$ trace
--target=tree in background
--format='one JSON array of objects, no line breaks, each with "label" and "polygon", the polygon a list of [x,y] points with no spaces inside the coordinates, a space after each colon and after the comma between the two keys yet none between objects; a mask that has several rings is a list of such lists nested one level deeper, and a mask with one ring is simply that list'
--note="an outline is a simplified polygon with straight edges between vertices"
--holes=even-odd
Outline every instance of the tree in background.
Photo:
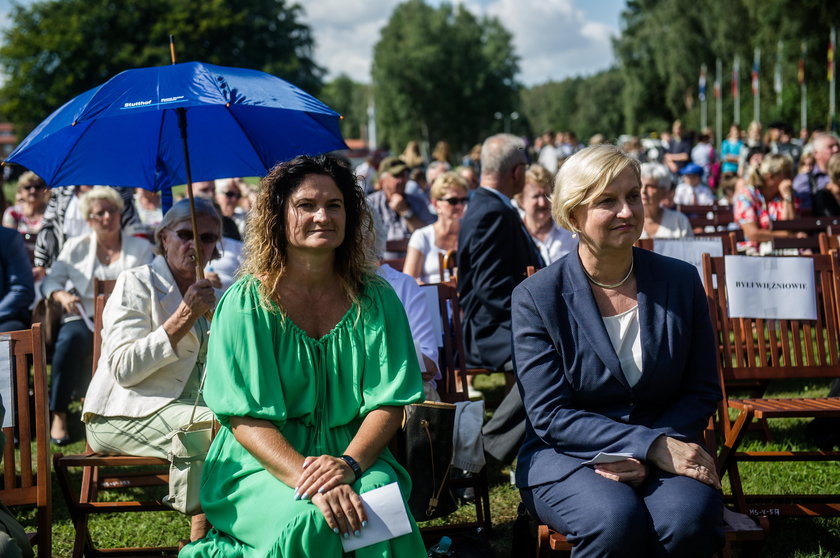
[{"label": "tree in background", "polygon": [[322,101],[341,114],[343,118],[340,122],[341,134],[346,138],[362,138],[366,136],[365,132],[367,127],[367,108],[370,97],[370,86],[353,81],[350,77],[342,74],[325,84],[319,97]]},{"label": "tree in background", "polygon": [[518,98],[518,86],[515,80],[518,69],[518,60],[512,45],[512,36],[496,18],[478,18],[462,6],[443,4],[436,8],[429,6],[422,0],[409,0],[395,8],[374,49],[373,66],[373,83],[379,136],[395,150],[400,150],[408,140],[416,139],[431,143],[441,140],[447,140],[456,152],[463,152],[499,127],[494,113],[509,114],[515,111]]},{"label": "tree in background", "polygon": [[0,112],[25,132],[66,101],[126,69],[170,63],[168,37],[175,34],[178,62],[201,61],[223,65],[258,69],[285,79],[311,93],[318,94],[324,72],[313,60],[313,41],[309,27],[299,21],[303,8],[284,0],[194,1],[188,0],[137,0],[133,2],[115,2],[111,0],[49,0],[11,8],[11,23],[3,33],[0,49],[0,65],[7,78],[0,91]]},{"label": "tree in background", "polygon": [[[733,119],[734,108],[731,87],[733,58],[740,55],[740,109],[742,126],[753,119],[753,102],[750,81],[754,47],[761,49],[760,88],[762,121],[782,120],[792,125],[799,123],[799,91],[796,76],[801,40],[809,44],[806,66],[810,123],[825,126],[828,106],[828,84],[826,80],[826,50],[831,25],[840,26],[840,12],[835,3],[822,0],[696,0],[688,7],[684,0],[629,0],[622,16],[622,33],[614,42],[614,49],[624,83],[623,102],[628,133],[644,133],[661,129],[662,125],[679,117],[691,128],[699,128],[698,78],[701,64],[707,64],[707,96],[709,100],[709,126],[714,124],[713,89],[715,59],[720,58],[723,64],[722,83],[724,132]],[[781,106],[777,103],[772,83],[778,40],[783,42],[782,68],[783,94]]]}]

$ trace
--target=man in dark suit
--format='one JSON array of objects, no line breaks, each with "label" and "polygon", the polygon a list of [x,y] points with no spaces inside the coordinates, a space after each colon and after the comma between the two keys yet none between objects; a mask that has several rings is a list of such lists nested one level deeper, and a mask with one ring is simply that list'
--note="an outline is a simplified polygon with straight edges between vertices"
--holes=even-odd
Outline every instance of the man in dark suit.
[{"label": "man in dark suit", "polygon": [[[481,150],[481,186],[474,191],[461,224],[458,242],[458,287],[461,306],[464,312],[463,327],[467,367],[512,371],[511,351],[511,297],[514,287],[526,277],[528,266],[541,267],[542,261],[510,199],[524,188],[527,161],[524,144],[520,138],[509,134],[498,134],[486,139]],[[525,416],[518,390],[512,389],[483,430],[485,451],[498,460],[508,463],[514,457],[523,438]]]}]

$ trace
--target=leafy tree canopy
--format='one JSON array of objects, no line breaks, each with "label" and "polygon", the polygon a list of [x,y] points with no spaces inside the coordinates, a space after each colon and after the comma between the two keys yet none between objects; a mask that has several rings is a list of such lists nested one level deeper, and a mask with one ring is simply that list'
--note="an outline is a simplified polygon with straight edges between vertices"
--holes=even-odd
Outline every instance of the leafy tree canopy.
[{"label": "leafy tree canopy", "polygon": [[454,7],[448,4],[432,7],[421,0],[408,0],[395,9],[374,48],[373,70],[374,92],[377,114],[378,134],[394,149],[399,151],[408,140],[417,139],[430,143],[446,139],[456,151],[463,152],[497,128],[494,113],[511,114],[516,108],[519,87],[515,80],[518,69],[518,58],[514,51],[511,35],[496,18],[478,18],[461,5]]},{"label": "leafy tree canopy", "polygon": [[313,60],[313,41],[309,27],[299,21],[303,8],[283,0],[202,0],[135,0],[131,2],[108,0],[42,0],[27,6],[13,6],[10,24],[3,33],[0,45],[0,67],[7,78],[0,91],[0,112],[26,131],[63,103],[126,69],[170,63],[168,35],[175,35],[178,62],[199,60],[215,64],[258,69],[283,78],[314,94],[318,93],[324,71]]}]

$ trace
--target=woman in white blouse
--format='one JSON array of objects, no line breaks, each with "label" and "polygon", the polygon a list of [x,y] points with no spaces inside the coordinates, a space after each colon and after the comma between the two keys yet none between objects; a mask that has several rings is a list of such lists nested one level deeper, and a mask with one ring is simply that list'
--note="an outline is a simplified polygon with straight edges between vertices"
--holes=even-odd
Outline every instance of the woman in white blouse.
[{"label": "woman in white blouse", "polygon": [[431,187],[432,204],[437,213],[437,221],[432,224],[416,230],[410,237],[407,254],[403,268],[403,272],[417,279],[419,283],[434,283],[440,281],[440,267],[439,254],[445,254],[451,250],[457,250],[457,241],[460,228],[460,221],[464,214],[468,199],[468,184],[459,174],[449,171],[436,178]]},{"label": "woman in white blouse", "polygon": [[550,197],[553,186],[553,176],[544,166],[537,164],[531,164],[526,172],[524,189],[514,199],[522,210],[524,225],[539,251],[546,266],[556,261],[566,254],[576,249],[577,241],[569,231],[557,225],[552,218]]},{"label": "woman in white blouse", "polygon": [[685,215],[677,211],[662,207],[661,202],[667,197],[671,187],[671,174],[664,165],[657,163],[642,163],[641,168],[641,199],[644,209],[644,225],[641,238],[674,238],[693,237],[693,232],[689,220]]},{"label": "woman in white blouse", "polygon": [[66,412],[74,393],[83,395],[90,377],[93,335],[84,318],[93,317],[93,279],[113,280],[124,270],[150,262],[153,258],[152,247],[147,240],[122,234],[120,222],[124,202],[117,190],[97,185],[79,199],[80,214],[84,217],[92,233],[68,239],[44,280],[41,289],[43,295],[61,304],[65,313],[57,335],[53,357],[50,396],[50,409],[53,413],[50,438],[58,445],[65,445],[70,442]]}]

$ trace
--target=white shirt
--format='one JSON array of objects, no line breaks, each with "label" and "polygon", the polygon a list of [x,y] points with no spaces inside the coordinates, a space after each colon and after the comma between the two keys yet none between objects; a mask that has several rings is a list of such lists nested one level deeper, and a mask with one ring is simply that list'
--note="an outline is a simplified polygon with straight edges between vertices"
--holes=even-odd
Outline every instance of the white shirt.
[{"label": "white shirt", "polygon": [[674,203],[678,205],[711,205],[715,203],[714,195],[711,189],[705,184],[699,184],[695,188],[686,183],[682,182],[676,188],[674,198]]},{"label": "white shirt", "polygon": [[634,386],[641,378],[642,370],[642,355],[640,329],[637,305],[631,309],[614,316],[602,317],[604,324],[613,347],[619,359],[624,376],[630,386]]},{"label": "white shirt", "polygon": [[[652,238],[676,238],[693,237],[694,234],[688,217],[682,213],[670,209],[664,208],[660,225]],[[644,229],[643,230],[640,238],[650,238]]]},{"label": "white shirt", "polygon": [[547,144],[541,150],[539,154],[539,163],[548,170],[552,174],[557,171],[558,162],[557,151],[553,145]]},{"label": "white shirt", "polygon": [[556,261],[568,253],[576,249],[578,243],[577,239],[573,237],[571,232],[553,223],[550,231],[543,242],[536,237],[531,236],[543,259],[543,261],[546,266]]},{"label": "white shirt", "polygon": [[397,271],[387,264],[382,264],[376,272],[389,283],[402,303],[406,313],[413,339],[419,344],[422,354],[432,360],[438,368],[436,379],[441,378],[439,363],[439,349],[431,314],[426,300],[426,296],[414,278],[404,273]]},{"label": "white shirt", "polygon": [[409,240],[408,246],[415,249],[424,256],[422,269],[419,279],[425,283],[435,283],[440,282],[440,264],[439,255],[444,255],[448,252],[435,245],[435,234],[434,225],[428,225],[414,231]]},{"label": "white shirt", "polygon": [[206,272],[214,272],[218,275],[222,285],[221,289],[226,291],[236,279],[236,274],[240,266],[243,242],[226,237],[222,237],[221,241],[222,245],[220,251],[222,256],[218,259],[207,262],[205,269]]}]

